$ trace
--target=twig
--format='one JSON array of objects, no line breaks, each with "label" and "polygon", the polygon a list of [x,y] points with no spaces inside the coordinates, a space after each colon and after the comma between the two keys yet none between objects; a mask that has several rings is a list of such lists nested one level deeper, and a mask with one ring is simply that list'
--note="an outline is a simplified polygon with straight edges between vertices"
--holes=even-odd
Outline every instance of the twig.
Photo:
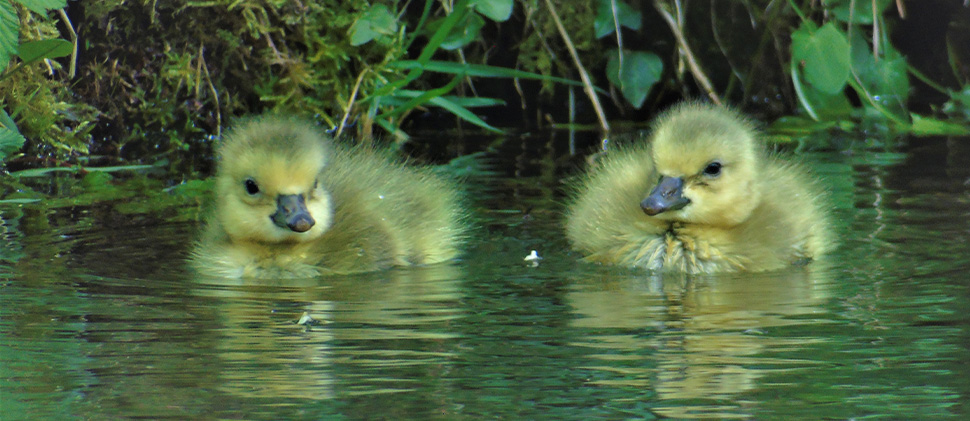
[{"label": "twig", "polygon": [[617,0],[611,0],[611,9],[618,47],[618,62],[619,76],[618,80],[622,81],[623,79],[622,75],[624,67],[623,66],[623,45],[621,31],[621,27],[619,22]]},{"label": "twig", "polygon": [[[466,74],[465,77],[465,82],[471,90],[473,96],[477,97],[478,95],[477,91],[475,88],[473,81],[470,76]],[[464,53],[463,54],[463,49],[459,48],[457,51],[460,59],[460,63],[464,65],[468,65],[467,64]]]},{"label": "twig", "polygon": [[345,112],[335,132],[334,138],[339,138],[346,123],[348,119],[360,87],[363,78],[368,71],[369,73],[369,69],[364,69],[360,74],[357,79],[346,107]]},{"label": "twig", "polygon": [[681,53],[686,59],[690,70],[695,79],[706,92],[709,98],[716,104],[721,105],[722,103],[719,97],[714,91],[713,87],[709,80],[702,70],[690,49],[682,32],[676,20],[667,9],[666,10],[659,0],[654,0],[654,6],[669,25],[680,47]]},{"label": "twig", "polygon": [[599,120],[602,131],[608,132],[610,128],[601,105],[600,104],[588,75],[580,60],[573,44],[560,20],[551,0],[544,0],[547,6],[560,34],[564,41],[573,59],[578,70],[586,92],[592,103]]},{"label": "twig", "polygon": [[[204,46],[200,45],[199,58],[196,63],[195,76],[194,91],[194,95],[196,100],[200,100],[200,96],[201,79],[203,75],[202,69],[203,63],[203,56],[202,58],[203,51],[203,47]],[[181,78],[180,83],[181,85]]]},{"label": "twig", "polygon": [[513,84],[520,98],[520,103],[522,111],[523,110],[527,109],[527,105],[524,93],[521,86],[519,78],[513,78]]},{"label": "twig", "polygon": [[203,56],[204,50],[204,45],[200,45],[199,56],[199,61],[201,64],[201,68],[213,97],[215,104],[216,117],[217,127],[216,136],[221,138],[221,107],[218,93],[213,83]]}]

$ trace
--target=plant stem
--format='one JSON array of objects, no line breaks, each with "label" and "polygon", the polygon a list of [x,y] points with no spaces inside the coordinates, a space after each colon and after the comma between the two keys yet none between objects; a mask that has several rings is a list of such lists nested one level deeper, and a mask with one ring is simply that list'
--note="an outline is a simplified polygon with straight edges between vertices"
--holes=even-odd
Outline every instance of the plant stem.
[{"label": "plant stem", "polygon": [[344,115],[340,122],[334,135],[334,138],[339,138],[345,126],[350,114],[359,91],[359,88],[365,75],[370,70],[365,68],[359,75],[356,81],[346,107]]},{"label": "plant stem", "polygon": [[[799,16],[800,20],[804,22],[808,19],[807,18],[801,10],[795,3],[795,0],[789,0],[789,3],[795,13]],[[852,10],[850,7],[850,14]]]},{"label": "plant stem", "polygon": [[923,82],[928,86],[944,94],[951,95],[950,90],[946,88],[929,78],[907,62],[907,68],[910,74],[911,74],[918,79]]},{"label": "plant stem", "polygon": [[58,13],[69,32],[73,47],[69,67],[69,72],[68,74],[70,79],[74,79],[76,72],[76,68],[78,49],[78,41],[77,34],[64,9],[58,9]]},{"label": "plant stem", "polygon": [[217,129],[216,131],[217,137],[221,137],[221,108],[218,91],[217,91],[213,82],[212,83],[210,72],[208,71],[207,64],[204,59],[204,45],[200,45],[199,54],[199,63],[210,91],[212,93],[215,106]]},{"label": "plant stem", "polygon": [[676,39],[682,54],[686,59],[691,72],[694,77],[705,91],[710,99],[717,105],[723,105],[719,97],[714,91],[713,87],[709,80],[700,67],[689,46],[676,20],[672,15],[660,2],[660,0],[654,0],[654,6],[669,25]]},{"label": "plant stem", "polygon": [[620,74],[619,80],[624,80],[622,73],[623,69],[623,44],[621,32],[621,27],[619,22],[617,0],[611,0],[611,11],[613,18],[614,27],[616,35],[618,50],[618,67]]},{"label": "plant stem", "polygon": [[549,10],[554,22],[572,57],[580,75],[585,90],[592,103],[599,120],[601,128],[604,132],[609,132],[610,128],[601,105],[597,97],[594,89],[587,73],[578,56],[578,54],[555,9],[551,0],[545,0],[546,5]]}]

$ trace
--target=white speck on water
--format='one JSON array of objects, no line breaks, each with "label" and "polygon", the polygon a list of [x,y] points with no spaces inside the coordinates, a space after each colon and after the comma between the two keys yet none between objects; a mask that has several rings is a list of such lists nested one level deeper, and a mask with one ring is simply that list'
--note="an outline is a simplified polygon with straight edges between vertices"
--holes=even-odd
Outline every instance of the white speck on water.
[{"label": "white speck on water", "polygon": [[536,250],[532,250],[530,254],[524,258],[525,259],[523,260],[531,263],[531,267],[538,267],[539,264],[539,260],[543,259],[538,254]]}]

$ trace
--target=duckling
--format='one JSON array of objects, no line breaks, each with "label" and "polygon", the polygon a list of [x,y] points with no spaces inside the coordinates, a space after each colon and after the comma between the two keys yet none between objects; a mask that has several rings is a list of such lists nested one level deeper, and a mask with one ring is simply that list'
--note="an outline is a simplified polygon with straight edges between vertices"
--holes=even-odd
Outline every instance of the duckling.
[{"label": "duckling", "polygon": [[649,142],[614,150],[599,162],[599,166],[577,180],[566,211],[565,229],[572,246],[592,262],[639,267],[660,271],[704,273],[771,270],[806,263],[821,256],[834,246],[824,207],[824,194],[804,169],[765,152],[753,125],[738,113],[726,108],[689,102],[675,107],[657,119]]},{"label": "duckling", "polygon": [[219,160],[215,178],[215,202],[204,232],[192,255],[193,266],[203,274],[234,278],[281,278],[310,277],[326,273],[342,274],[371,271],[396,266],[433,264],[457,257],[466,229],[465,216],[460,205],[460,192],[454,183],[432,173],[430,169],[406,166],[369,147],[347,147],[334,142],[307,121],[274,116],[266,116],[247,121],[229,133],[217,151]]}]

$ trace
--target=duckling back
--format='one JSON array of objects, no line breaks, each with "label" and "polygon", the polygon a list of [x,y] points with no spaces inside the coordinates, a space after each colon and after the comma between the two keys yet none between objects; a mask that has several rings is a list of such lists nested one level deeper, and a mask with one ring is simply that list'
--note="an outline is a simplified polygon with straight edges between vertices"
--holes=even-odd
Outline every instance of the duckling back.
[{"label": "duckling back", "polygon": [[328,188],[335,204],[333,227],[318,241],[316,252],[322,257],[321,265],[337,272],[351,272],[357,267],[384,267],[395,265],[433,264],[457,258],[466,230],[466,217],[462,208],[460,194],[453,182],[433,173],[430,169],[407,166],[388,157],[385,153],[366,147],[335,147],[332,164],[321,174],[322,181]]},{"label": "duckling back", "polygon": [[764,152],[753,126],[737,113],[727,109],[696,103],[686,103],[664,114],[657,121],[649,141],[613,150],[592,169],[572,184],[572,193],[566,212],[566,234],[574,248],[595,262],[691,273],[769,270],[806,262],[823,255],[832,243],[824,207],[824,194],[804,169]]},{"label": "duckling back", "polygon": [[332,141],[309,122],[268,115],[245,122],[228,134],[219,151],[214,208],[208,217],[206,231],[193,252],[192,265],[202,273],[216,276],[269,278],[314,276],[323,273],[350,273],[377,270],[396,265],[432,264],[457,257],[467,225],[457,184],[432,173],[430,169],[409,166],[371,148],[343,146]]}]

